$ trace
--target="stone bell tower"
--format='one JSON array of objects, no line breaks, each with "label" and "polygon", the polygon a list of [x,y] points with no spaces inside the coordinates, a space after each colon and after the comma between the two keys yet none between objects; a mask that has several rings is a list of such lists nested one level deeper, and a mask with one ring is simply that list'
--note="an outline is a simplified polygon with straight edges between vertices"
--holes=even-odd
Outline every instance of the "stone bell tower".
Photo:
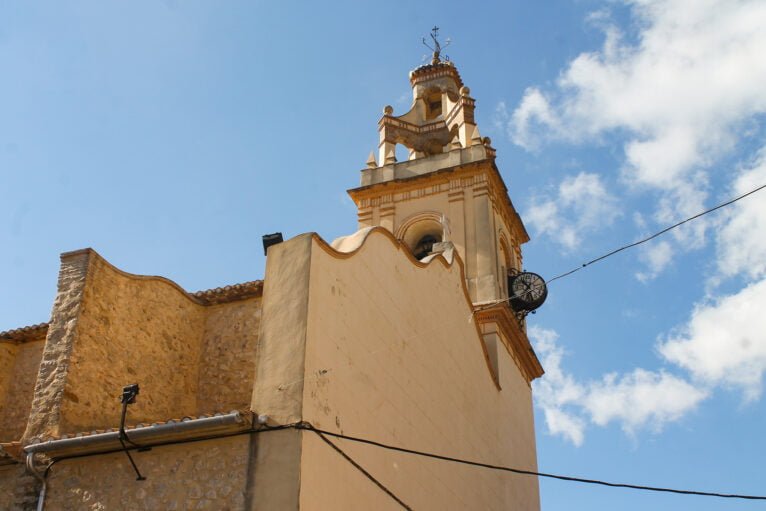
[{"label": "stone bell tower", "polygon": [[[521,245],[530,239],[507,193],[507,189],[495,163],[495,152],[488,137],[481,138],[474,116],[475,102],[453,63],[440,58],[438,44],[431,64],[419,67],[409,74],[414,99],[409,111],[396,117],[391,106],[386,106],[378,125],[380,139],[377,161],[371,152],[366,169],[361,171],[361,186],[348,191],[358,208],[359,227],[383,226],[408,245],[418,259],[454,246],[464,263],[469,294],[475,305],[508,297],[507,273],[521,270]],[[396,144],[401,144],[408,149],[408,161],[397,162]]]}]

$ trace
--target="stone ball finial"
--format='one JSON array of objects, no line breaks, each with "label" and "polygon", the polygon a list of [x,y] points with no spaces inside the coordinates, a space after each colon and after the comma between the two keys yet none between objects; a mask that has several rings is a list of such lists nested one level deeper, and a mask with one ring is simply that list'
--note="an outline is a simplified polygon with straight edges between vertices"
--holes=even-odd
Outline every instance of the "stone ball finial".
[{"label": "stone ball finial", "polygon": [[390,105],[386,105],[383,110],[384,115],[392,115],[394,110],[392,106]]},{"label": "stone ball finial", "polygon": [[491,146],[491,141],[490,137],[484,137],[482,141],[483,145],[487,146]]},{"label": "stone ball finial", "polygon": [[466,86],[462,86],[459,91],[461,96],[468,97],[470,94],[470,89]]}]

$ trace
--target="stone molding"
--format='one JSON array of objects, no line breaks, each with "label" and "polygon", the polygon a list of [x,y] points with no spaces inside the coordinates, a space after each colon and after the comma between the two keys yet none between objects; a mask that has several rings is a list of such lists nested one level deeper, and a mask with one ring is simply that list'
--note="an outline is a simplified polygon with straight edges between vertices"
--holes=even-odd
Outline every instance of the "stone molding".
[{"label": "stone molding", "polygon": [[490,330],[494,327],[499,334],[508,351],[529,383],[533,380],[542,376],[544,371],[526,335],[510,307],[504,304],[499,304],[492,308],[476,311],[475,316],[478,324],[484,329]]},{"label": "stone molding", "polygon": [[529,236],[507,193],[507,189],[493,158],[488,158],[480,161],[454,166],[415,176],[395,179],[348,190],[347,192],[359,209],[381,206],[386,203],[403,201],[444,192],[453,192],[458,189],[486,187],[488,193],[501,216],[507,225],[511,227],[513,236],[521,244],[530,240]]},{"label": "stone molding", "polygon": [[456,81],[458,88],[462,87],[464,84],[456,67],[450,63],[442,62],[435,64],[430,64],[421,66],[410,72],[410,82],[413,87],[419,83],[443,77],[452,77]]}]

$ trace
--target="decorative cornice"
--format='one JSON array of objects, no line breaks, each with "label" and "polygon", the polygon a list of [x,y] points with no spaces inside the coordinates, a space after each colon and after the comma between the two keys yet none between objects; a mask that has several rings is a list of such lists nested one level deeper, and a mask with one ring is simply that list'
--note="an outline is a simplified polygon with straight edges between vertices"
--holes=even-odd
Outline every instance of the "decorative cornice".
[{"label": "decorative cornice", "polygon": [[540,377],[545,373],[525,333],[522,329],[517,319],[509,307],[503,303],[496,306],[488,309],[476,311],[475,316],[477,321],[480,325],[495,324],[502,340],[512,357],[517,363],[528,382]]},{"label": "decorative cornice", "polygon": [[458,88],[464,85],[457,68],[451,63],[444,62],[440,62],[436,64],[430,64],[421,66],[410,72],[410,80],[412,87],[419,83],[441,77],[450,76],[454,78],[457,84]]},{"label": "decorative cornice", "polygon": [[[454,189],[454,182],[459,179],[461,188],[473,186],[476,180],[487,181],[490,195],[500,214],[512,230],[514,236],[521,245],[530,239],[521,219],[514,207],[508,194],[507,188],[493,158],[488,158],[478,161],[457,165],[414,176],[394,179],[352,189],[346,191],[359,208],[376,206],[392,200],[395,193],[408,194],[413,198]],[[385,196],[388,200],[382,200]]]}]

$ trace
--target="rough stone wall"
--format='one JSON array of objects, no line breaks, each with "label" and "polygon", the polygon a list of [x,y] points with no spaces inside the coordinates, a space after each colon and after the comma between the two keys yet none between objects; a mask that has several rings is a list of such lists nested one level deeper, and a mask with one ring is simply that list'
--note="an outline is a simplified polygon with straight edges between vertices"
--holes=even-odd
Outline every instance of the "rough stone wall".
[{"label": "rough stone wall", "polygon": [[4,511],[31,511],[36,509],[36,506],[40,487],[38,481],[31,475],[26,472],[23,464],[15,464],[1,467],[0,468],[0,508]]},{"label": "rough stone wall", "polygon": [[86,276],[93,252],[89,250],[82,250],[61,255],[61,267],[58,280],[58,292],[54,303],[33,397],[30,413],[24,437],[45,436],[58,434],[60,422],[60,409],[70,363],[70,356],[76,334]]},{"label": "rough stone wall", "polygon": [[[15,363],[8,373],[11,379],[8,385],[8,390],[0,405],[0,441],[6,442],[19,440],[24,432],[27,423],[45,341],[43,340],[23,342],[16,347]],[[0,368],[4,372],[5,367]]]},{"label": "rough stone wall", "polygon": [[[535,470],[536,460],[531,390],[505,349],[498,350],[500,388],[494,383],[481,338],[472,319],[471,307],[465,298],[459,262],[447,268],[437,259],[424,268],[416,266],[383,232],[373,231],[355,255],[338,257],[326,252],[316,242],[312,252],[302,417],[319,427],[396,445],[468,459]],[[338,440],[345,451],[414,509],[539,509],[537,480],[410,456]],[[309,432],[304,432],[301,472],[301,509],[353,508],[355,502],[370,503],[365,509],[396,509],[396,504],[365,478],[352,474],[347,461]]]},{"label": "rough stone wall", "polygon": [[255,370],[255,357],[261,314],[261,297],[217,305],[208,308],[201,353],[198,392],[198,413],[203,413],[248,408],[251,402]]},{"label": "rough stone wall", "polygon": [[134,460],[147,480],[138,482],[124,452],[62,461],[53,466],[48,479],[48,493],[45,510],[76,511],[215,510],[215,511],[244,510],[250,437],[245,435],[236,437],[153,448],[150,452],[133,452]]},{"label": "rough stone wall", "polygon": [[2,425],[5,420],[6,414],[10,411],[7,407],[6,403],[9,396],[9,389],[12,385],[14,376],[13,371],[15,364],[18,345],[14,342],[0,342],[0,442],[6,442],[11,440]]},{"label": "rough stone wall", "polygon": [[205,307],[195,303],[178,287],[163,279],[140,277],[122,273],[93,252],[84,290],[76,335],[73,345],[66,384],[61,403],[60,433],[71,433],[118,426],[120,411],[119,398],[123,385],[139,382],[142,388],[137,403],[130,408],[129,422],[155,421],[192,414],[196,411],[199,355],[205,316]]}]

